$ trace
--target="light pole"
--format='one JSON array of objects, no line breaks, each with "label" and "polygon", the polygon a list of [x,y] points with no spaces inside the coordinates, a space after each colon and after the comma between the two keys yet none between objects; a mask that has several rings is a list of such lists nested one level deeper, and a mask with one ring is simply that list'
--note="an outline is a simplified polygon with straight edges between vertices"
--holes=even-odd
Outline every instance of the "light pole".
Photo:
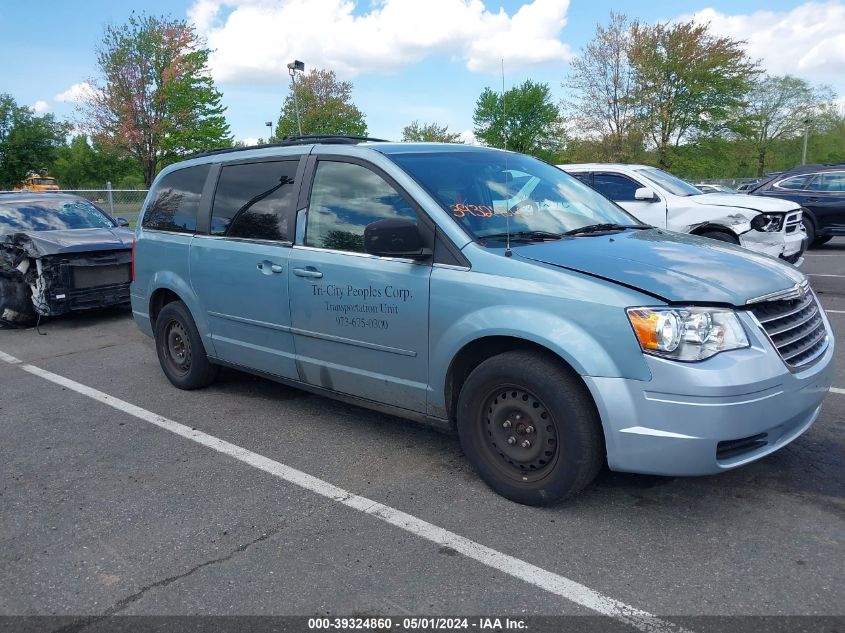
[{"label": "light pole", "polygon": [[801,163],[802,165],[806,164],[806,156],[807,152],[808,138],[810,119],[808,118],[804,120],[805,127],[804,132],[803,142],[802,157]]},{"label": "light pole", "polygon": [[295,76],[296,72],[304,72],[304,63],[298,60],[297,59],[287,65],[291,79],[292,89],[295,105],[295,111],[296,113],[299,136],[302,136],[301,122],[295,83]]},{"label": "light pole", "polygon": [[265,125],[270,128],[270,132],[268,140],[268,142],[272,142],[273,130],[273,125],[272,121],[268,121],[264,123],[266,124]]}]

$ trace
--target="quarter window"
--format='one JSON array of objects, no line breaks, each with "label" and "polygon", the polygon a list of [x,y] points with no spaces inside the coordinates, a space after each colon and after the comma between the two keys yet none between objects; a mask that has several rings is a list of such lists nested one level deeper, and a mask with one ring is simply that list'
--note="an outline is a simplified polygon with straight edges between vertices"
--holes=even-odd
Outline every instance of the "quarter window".
[{"label": "quarter window", "polygon": [[197,225],[197,216],[201,195],[210,167],[207,163],[199,166],[184,168],[170,173],[163,177],[157,186],[153,195],[153,201],[145,212],[142,224],[142,228],[185,233],[195,233]]},{"label": "quarter window", "polygon": [[635,192],[641,186],[630,179],[623,176],[615,174],[611,174],[595,173],[593,177],[593,187],[608,198],[614,201],[636,201]]},{"label": "quarter window", "polygon": [[213,203],[210,234],[231,237],[282,241],[289,240],[288,221],[290,212],[294,206],[298,192],[294,184],[299,160],[290,160],[229,165],[222,168]]},{"label": "quarter window", "polygon": [[343,251],[364,252],[363,237],[365,227],[372,222],[389,218],[402,218],[418,222],[417,214],[400,193],[385,180],[370,170],[359,165],[348,163],[321,161],[317,167],[307,217],[305,245]]}]

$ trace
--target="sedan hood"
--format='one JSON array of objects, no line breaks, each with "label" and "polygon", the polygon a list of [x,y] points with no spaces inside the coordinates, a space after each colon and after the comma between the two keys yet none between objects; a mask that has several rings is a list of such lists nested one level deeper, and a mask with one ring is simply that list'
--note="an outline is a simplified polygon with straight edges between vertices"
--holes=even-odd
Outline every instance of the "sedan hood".
[{"label": "sedan hood", "polygon": [[754,253],[736,246],[701,237],[655,229],[625,231],[621,233],[578,237],[540,243],[512,245],[512,251],[519,257],[576,271],[617,282],[673,303],[715,303],[739,306],[753,298],[790,288],[805,278],[798,270],[775,259]]},{"label": "sedan hood", "polygon": [[0,241],[8,241],[26,248],[32,257],[71,253],[127,249],[131,248],[134,235],[131,230],[120,227],[110,229],[106,228],[18,232],[7,235],[0,236]]},{"label": "sedan hood", "polygon": [[787,212],[796,210],[800,207],[795,202],[784,200],[739,194],[708,193],[700,195],[690,196],[686,199],[692,202],[703,205],[738,208],[761,212]]}]

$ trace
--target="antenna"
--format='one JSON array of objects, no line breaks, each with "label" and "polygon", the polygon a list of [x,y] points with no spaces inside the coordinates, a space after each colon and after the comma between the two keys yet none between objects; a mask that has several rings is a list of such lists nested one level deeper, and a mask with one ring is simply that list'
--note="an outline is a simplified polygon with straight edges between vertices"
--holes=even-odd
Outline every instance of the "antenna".
[{"label": "antenna", "polygon": [[[510,213],[508,178],[507,153],[505,153],[504,158],[505,169],[503,173],[504,181],[504,189],[506,196],[506,205],[505,209],[506,225],[506,246],[505,257],[511,257],[512,253],[510,246],[510,225],[509,221]],[[502,127],[504,142],[504,146],[505,152],[507,152],[507,127],[506,110],[505,87],[504,60],[502,57],[501,62],[502,88],[502,95],[503,123]]]}]

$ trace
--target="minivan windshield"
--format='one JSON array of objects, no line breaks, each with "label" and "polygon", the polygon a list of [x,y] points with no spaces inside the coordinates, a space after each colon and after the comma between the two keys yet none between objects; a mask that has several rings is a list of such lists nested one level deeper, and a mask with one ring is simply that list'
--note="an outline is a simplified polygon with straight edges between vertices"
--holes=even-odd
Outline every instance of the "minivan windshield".
[{"label": "minivan windshield", "polygon": [[696,187],[666,172],[656,168],[647,168],[635,169],[636,173],[656,184],[673,194],[679,196],[685,196],[701,195],[703,192]]},{"label": "minivan windshield", "polygon": [[587,227],[600,227],[642,225],[639,221],[603,196],[560,169],[525,155],[480,148],[475,150],[391,153],[390,157],[433,195],[454,220],[479,239],[503,239],[506,234],[513,236],[557,237]]}]

